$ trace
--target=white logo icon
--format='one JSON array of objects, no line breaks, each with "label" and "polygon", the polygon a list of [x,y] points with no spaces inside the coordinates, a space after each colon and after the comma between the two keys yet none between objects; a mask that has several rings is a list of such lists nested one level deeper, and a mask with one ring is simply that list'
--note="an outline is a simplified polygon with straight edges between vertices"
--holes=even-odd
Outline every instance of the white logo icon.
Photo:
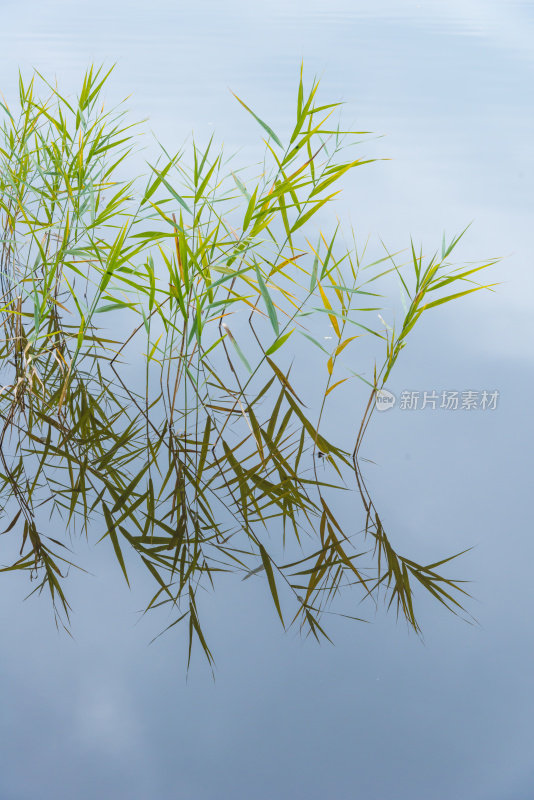
[{"label": "white logo icon", "polygon": [[390,409],[395,405],[396,399],[395,395],[387,390],[381,389],[376,392],[375,399],[375,403],[377,411],[386,411]]}]

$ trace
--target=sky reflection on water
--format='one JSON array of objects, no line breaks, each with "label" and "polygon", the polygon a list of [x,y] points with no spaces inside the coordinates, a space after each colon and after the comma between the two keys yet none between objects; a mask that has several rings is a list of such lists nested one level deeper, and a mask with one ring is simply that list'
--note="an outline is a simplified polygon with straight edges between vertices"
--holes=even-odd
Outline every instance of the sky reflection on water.
[{"label": "sky reflection on water", "polygon": [[154,625],[136,623],[144,586],[129,594],[103,547],[86,555],[96,577],[71,580],[74,642],[56,635],[46,601],[20,602],[27,588],[18,577],[1,577],[2,753],[0,795],[6,799],[123,797],[128,798],[314,798],[521,800],[534,794],[532,735],[534,647],[530,622],[534,591],[530,567],[534,554],[531,531],[533,354],[531,328],[534,291],[531,238],[534,121],[533,104],[534,4],[530,2],[331,2],[276,1],[263,6],[241,2],[147,3],[98,2],[4,3],[0,42],[1,92],[14,99],[18,67],[27,75],[33,65],[73,91],[90,61],[118,62],[109,99],[131,94],[132,114],[146,117],[164,144],[180,144],[194,129],[202,140],[215,132],[246,163],[261,156],[261,132],[232,99],[228,86],[250,102],[277,132],[288,127],[294,104],[301,57],[308,75],[321,74],[323,98],[346,100],[345,121],[386,136],[364,145],[372,155],[392,158],[356,172],[336,211],[379,251],[378,233],[392,249],[408,246],[410,233],[429,250],[473,220],[460,255],[467,260],[506,256],[494,276],[503,282],[494,294],[470,298],[428,319],[407,349],[391,381],[391,389],[500,389],[500,408],[492,415],[392,410],[374,419],[362,454],[377,462],[367,473],[375,504],[403,549],[428,560],[474,545],[456,569],[472,580],[473,611],[481,626],[472,629],[421,597],[424,645],[380,609],[372,625],[332,624],[336,647],[320,647],[280,631],[261,580],[225,584],[204,610],[218,667],[215,686],[200,660],[184,682],[184,637],[170,635],[148,648]]}]

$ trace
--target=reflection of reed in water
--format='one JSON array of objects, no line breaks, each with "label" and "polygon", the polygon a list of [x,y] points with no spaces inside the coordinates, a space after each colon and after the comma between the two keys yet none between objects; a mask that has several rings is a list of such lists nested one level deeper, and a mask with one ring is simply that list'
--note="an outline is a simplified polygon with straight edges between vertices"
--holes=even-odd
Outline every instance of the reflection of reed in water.
[{"label": "reflection of reed in water", "polygon": [[[28,570],[38,592],[48,589],[58,622],[66,624],[70,613],[63,584],[73,562],[70,547],[73,536],[102,530],[128,583],[134,556],[155,582],[146,610],[171,605],[177,622],[189,621],[189,655],[195,637],[211,662],[197,604],[198,589],[214,585],[219,573],[264,574],[282,624],[299,623],[309,634],[326,636],[321,617],[335,612],[342,587],[359,585],[362,597],[377,597],[381,586],[413,628],[418,629],[412,603],[413,578],[452,611],[461,608],[451,593],[464,590],[435,571],[444,561],[425,567],[396,554],[385,534],[362,477],[357,454],[372,414],[374,394],[384,386],[408,335],[424,311],[481,288],[472,281],[488,264],[456,270],[447,261],[459,238],[426,261],[412,249],[409,265],[398,265],[390,255],[367,264],[364,251],[339,245],[339,224],[330,238],[310,230],[314,217],[336,196],[335,183],[350,171],[370,161],[344,155],[356,142],[355,132],[343,132],[330,119],[338,104],[317,104],[317,81],[305,92],[301,73],[294,128],[286,144],[252,111],[267,136],[265,162],[260,172],[228,167],[223,150],[215,152],[212,138],[203,150],[193,141],[189,167],[181,152],[151,160],[149,181],[120,182],[138,135],[121,108],[106,111],[100,98],[108,76],[91,68],[74,103],[38,75],[20,90],[20,110],[4,109],[0,161],[2,372],[0,453],[2,501],[13,558],[6,570]],[[336,389],[357,377],[372,389],[352,456],[321,435],[322,416]],[[365,532],[376,542],[372,554],[359,552],[331,509],[349,471],[353,469],[366,516]],[[410,301],[399,329],[383,321],[375,327],[379,282],[392,274],[399,278]],[[313,423],[286,356],[300,343],[321,387],[317,422]],[[385,348],[385,359],[371,380],[346,368],[344,360],[364,336]],[[317,330],[328,319],[332,335],[319,340]]]}]

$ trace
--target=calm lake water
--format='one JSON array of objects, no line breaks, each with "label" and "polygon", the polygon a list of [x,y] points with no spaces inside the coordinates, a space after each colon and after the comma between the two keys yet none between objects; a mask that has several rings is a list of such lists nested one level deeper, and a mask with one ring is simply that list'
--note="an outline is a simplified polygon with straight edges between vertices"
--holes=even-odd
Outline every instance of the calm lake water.
[{"label": "calm lake water", "polygon": [[[229,88],[245,99],[278,132],[288,129],[294,108],[301,59],[308,79],[319,74],[324,102],[343,99],[345,124],[381,135],[362,147],[372,156],[388,159],[354,173],[335,211],[379,252],[379,235],[393,251],[408,246],[410,235],[428,251],[473,222],[458,255],[464,261],[503,256],[493,273],[497,288],[434,312],[411,341],[391,379],[391,391],[499,391],[498,408],[479,411],[407,410],[398,406],[374,419],[364,448],[372,497],[400,550],[425,562],[473,546],[455,569],[471,581],[471,609],[479,626],[468,626],[424,597],[419,600],[424,644],[380,608],[370,626],[332,620],[335,647],[319,646],[281,631],[261,580],[223,586],[207,609],[207,629],[217,662],[216,683],[199,658],[184,681],[184,635],[170,635],[147,647],[157,622],[136,624],[146,585],[128,593],[104,547],[86,554],[95,577],[72,578],[73,641],[56,633],[45,598],[21,603],[28,587],[16,576],[0,580],[2,748],[0,759],[0,795],[7,800],[114,798],[180,800],[304,798],[311,800],[523,800],[534,795],[533,731],[534,681],[532,491],[534,356],[531,330],[534,307],[534,271],[532,209],[534,118],[534,3],[468,0],[443,2],[278,0],[261,6],[243,2],[112,2],[10,2],[4,2],[0,35],[0,92],[15,99],[18,69],[27,77],[34,66],[73,92],[90,62],[118,65],[108,91],[110,101],[129,95],[132,115],[145,118],[163,144],[177,148],[194,131],[202,141],[215,133],[246,164],[261,157],[261,131],[232,98]],[[343,422],[343,430],[357,425],[362,409],[357,405]]]}]

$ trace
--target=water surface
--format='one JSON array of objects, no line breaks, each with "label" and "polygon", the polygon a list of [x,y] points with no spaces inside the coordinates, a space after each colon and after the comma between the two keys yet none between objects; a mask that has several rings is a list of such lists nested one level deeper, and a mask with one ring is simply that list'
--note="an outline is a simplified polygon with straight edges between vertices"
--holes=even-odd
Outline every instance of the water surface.
[{"label": "water surface", "polygon": [[[179,634],[146,646],[154,631],[148,622],[135,626],[145,587],[129,595],[105,550],[87,556],[97,577],[72,580],[75,642],[55,633],[46,601],[20,602],[28,588],[14,575],[1,578],[2,759],[0,793],[5,798],[194,798],[313,798],[523,800],[533,794],[532,735],[534,672],[531,495],[533,352],[531,331],[534,291],[532,239],[534,8],[533,2],[353,2],[272,2],[267,5],[200,0],[194,6],[173,2],[52,2],[4,3],[0,43],[0,91],[14,101],[18,68],[27,76],[34,66],[73,92],[89,62],[117,63],[108,99],[128,96],[133,115],[144,117],[166,146],[178,148],[194,129],[202,141],[214,130],[229,151],[240,148],[244,164],[261,157],[261,131],[234,101],[228,89],[238,92],[281,134],[291,125],[301,58],[308,76],[321,75],[324,101],[343,99],[346,124],[385,135],[364,145],[372,156],[391,158],[354,173],[335,211],[379,252],[379,233],[393,250],[408,245],[410,234],[429,251],[473,220],[460,254],[466,260],[506,256],[495,275],[502,283],[492,295],[477,295],[427,318],[405,352],[391,381],[391,390],[499,389],[499,409],[487,413],[393,410],[375,418],[362,454],[376,462],[367,472],[374,499],[401,551],[428,560],[474,545],[457,568],[470,580],[479,627],[468,627],[421,596],[424,645],[380,609],[372,626],[333,622],[336,647],[320,647],[280,630],[261,581],[224,585],[206,608],[208,631],[217,660],[216,685],[198,659],[187,683],[183,679],[185,638]],[[361,408],[343,426],[357,425]]]}]

